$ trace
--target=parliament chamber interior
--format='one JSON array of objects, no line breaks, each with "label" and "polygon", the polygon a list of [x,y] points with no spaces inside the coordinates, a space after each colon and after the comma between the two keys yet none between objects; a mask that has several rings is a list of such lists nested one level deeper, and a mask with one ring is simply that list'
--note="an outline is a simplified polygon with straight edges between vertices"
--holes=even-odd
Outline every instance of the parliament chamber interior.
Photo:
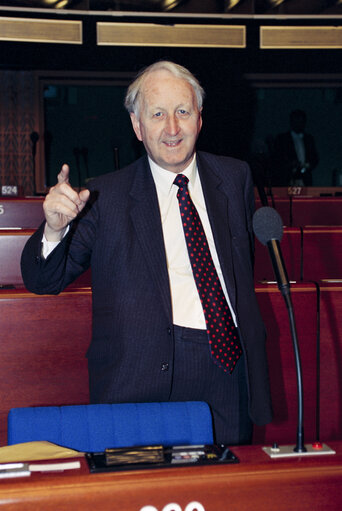
[{"label": "parliament chamber interior", "polygon": [[[169,2],[145,1],[146,9],[139,10],[138,2],[83,1],[49,2],[0,2],[0,475],[0,508],[25,510],[52,509],[92,509],[98,504],[103,510],[138,511],[191,511],[248,510],[251,501],[255,510],[340,509],[342,505],[342,225],[342,188],[340,112],[342,97],[341,50],[341,2],[272,1],[202,2],[201,13],[196,2],[173,2],[175,7],[164,7]],[[298,424],[298,385],[293,340],[286,304],[278,287],[268,248],[255,238],[254,276],[256,296],[268,334],[266,344],[274,418],[270,425],[254,427],[252,445],[232,448],[240,462],[232,465],[123,470],[89,476],[89,468],[82,453],[58,457],[65,462],[70,458],[79,460],[79,470],[33,474],[29,477],[1,478],[1,450],[9,447],[9,413],[11,409],[89,405],[88,372],[85,355],[91,339],[92,305],[91,276],[90,269],[58,295],[35,295],[24,288],[20,267],[20,256],[25,243],[43,222],[43,200],[58,171],[62,157],[72,164],[71,185],[80,189],[93,177],[122,167],[140,155],[121,105],[122,95],[132,77],[142,67],[165,57],[183,64],[195,72],[207,91],[203,129],[198,142],[200,150],[247,159],[255,181],[255,207],[273,207],[282,218],[283,230],[280,246],[290,284],[302,370],[304,440],[308,445],[333,447],[334,455],[305,456],[278,460],[268,459],[261,447],[295,444]],[[270,160],[267,120],[276,109],[273,132],[284,130],[290,108],[305,108],[321,158],[310,186],[290,182],[284,186],[272,181],[274,162]],[[190,36],[177,31],[180,24],[189,25]],[[105,146],[98,130],[111,132]],[[335,143],[323,150],[323,137]],[[282,90],[285,98],[279,104],[278,94]],[[198,23],[205,36],[199,37]]]}]

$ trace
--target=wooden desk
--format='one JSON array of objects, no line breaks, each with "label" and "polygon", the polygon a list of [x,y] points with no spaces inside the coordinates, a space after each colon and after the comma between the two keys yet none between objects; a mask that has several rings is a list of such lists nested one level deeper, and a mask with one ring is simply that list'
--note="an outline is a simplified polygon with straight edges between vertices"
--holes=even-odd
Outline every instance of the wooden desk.
[{"label": "wooden desk", "polygon": [[22,278],[20,265],[21,253],[29,237],[35,232],[34,229],[22,229],[18,230],[12,229],[0,230],[0,258],[1,262],[0,273],[0,284],[4,285],[23,286],[23,282]]},{"label": "wooden desk", "polygon": [[5,197],[0,197],[0,228],[10,228],[17,227],[29,229],[37,229],[44,219],[43,207],[42,206],[45,197],[17,197],[13,198]]},{"label": "wooden desk", "polygon": [[295,196],[292,198],[291,209],[292,226],[308,226],[317,225],[334,226],[342,224],[342,197],[297,197]]},{"label": "wooden desk", "polygon": [[[257,284],[255,288],[257,298],[267,331],[266,347],[269,364],[269,371],[274,419],[268,426],[254,426],[253,443],[258,444],[272,445],[275,441],[282,444],[290,443],[296,433],[298,412],[297,384],[294,355],[288,313],[284,300],[276,285]],[[316,426],[319,419],[317,405],[317,330],[317,289],[313,283],[298,283],[291,285],[291,293],[298,337],[298,343],[302,361],[302,370],[304,401],[304,419],[305,441],[313,441],[318,438]],[[333,398],[330,403],[333,415],[337,414],[338,406],[337,399]],[[321,380],[321,386],[325,386],[325,380]],[[335,435],[334,440],[342,437]],[[332,438],[325,437],[327,441]]]},{"label": "wooden desk", "polygon": [[[273,196],[267,195],[268,206],[275,208],[280,215],[285,226],[290,227],[303,227],[309,225],[328,225],[333,226],[342,224],[342,196],[318,196],[322,193],[329,193],[332,195],[341,190],[339,189],[299,188],[293,187],[294,194],[288,193],[291,189],[283,188],[273,188]],[[262,207],[258,192],[255,190],[255,202],[256,208]],[[296,191],[301,193],[297,196]]]},{"label": "wooden desk", "polygon": [[320,282],[320,324],[321,334],[320,357],[320,374],[321,378],[320,393],[321,420],[320,421],[321,437],[336,440],[342,438],[342,381],[341,376],[342,354],[342,330],[341,326],[342,306],[342,280],[340,283],[326,282]]},{"label": "wooden desk", "polygon": [[[81,469],[63,473],[38,474],[34,473],[30,477],[0,481],[0,505],[9,510],[32,511],[67,510],[140,511],[146,506],[152,506],[159,511],[238,511],[320,511],[339,510],[342,505],[342,441],[329,444],[338,454],[313,457],[300,457],[289,460],[272,460],[262,450],[260,446],[248,446],[233,448],[234,453],[239,457],[241,463],[234,465],[203,467],[191,467],[97,474],[89,474],[85,460],[82,460]],[[202,506],[195,507],[188,505],[196,500]],[[173,506],[165,507],[171,503],[176,503],[179,507]]]},{"label": "wooden desk", "polygon": [[[342,262],[341,258],[342,246],[342,226],[307,226],[303,228],[303,280],[337,279],[342,277]],[[341,208],[342,210],[342,201]]]},{"label": "wooden desk", "polygon": [[[22,251],[27,241],[35,231],[35,229],[0,229],[0,259],[1,263],[0,270],[0,286],[12,285],[16,288],[20,288],[24,287],[21,271],[20,263]],[[89,269],[81,275],[72,283],[67,287],[89,287],[91,284],[91,270]]]},{"label": "wooden desk", "polygon": [[73,404],[87,404],[89,400],[87,362],[85,356],[91,337],[91,314],[92,298],[90,289],[78,289],[74,288],[56,296],[34,295],[25,290],[0,290],[0,387],[1,391],[0,410],[0,445],[7,444],[7,415],[10,408],[25,406],[39,406]]}]

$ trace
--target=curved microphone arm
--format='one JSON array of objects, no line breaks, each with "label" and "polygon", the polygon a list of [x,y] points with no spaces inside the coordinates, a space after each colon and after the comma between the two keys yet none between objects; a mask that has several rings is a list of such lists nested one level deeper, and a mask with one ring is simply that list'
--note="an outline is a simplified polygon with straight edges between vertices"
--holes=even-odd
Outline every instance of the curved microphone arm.
[{"label": "curved microphone arm", "polygon": [[288,312],[291,333],[294,351],[295,359],[297,382],[298,408],[297,441],[294,451],[297,452],[305,452],[304,439],[303,416],[303,390],[302,377],[301,360],[299,350],[295,320],[291,297],[290,290],[290,285],[287,274],[280,247],[279,240],[271,239],[267,243],[278,287],[285,301]]},{"label": "curved microphone arm", "polygon": [[297,382],[298,406],[297,438],[297,442],[295,448],[294,446],[294,451],[299,453],[304,452],[307,450],[304,444],[303,410],[304,409],[303,402],[303,388],[302,377],[301,360],[299,350],[296,327],[293,308],[292,303],[290,292],[286,293],[288,294],[283,294],[284,299],[287,307],[290,325],[292,339],[295,359]]}]

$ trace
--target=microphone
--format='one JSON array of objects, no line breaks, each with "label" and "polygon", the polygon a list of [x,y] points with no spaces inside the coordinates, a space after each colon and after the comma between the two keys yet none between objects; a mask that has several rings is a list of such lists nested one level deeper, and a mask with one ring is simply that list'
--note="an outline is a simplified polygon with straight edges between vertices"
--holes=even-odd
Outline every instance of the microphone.
[{"label": "microphone", "polygon": [[290,292],[290,286],[280,247],[280,242],[283,235],[283,222],[276,210],[270,207],[261,207],[255,213],[253,217],[253,227],[254,233],[258,240],[264,245],[268,247],[278,287],[284,298],[287,307],[295,359],[297,382],[298,412],[296,442],[295,446],[279,446],[275,443],[273,447],[264,447],[263,450],[272,458],[294,456],[330,454],[335,454],[335,451],[325,444],[318,441],[312,444],[304,445],[303,408],[303,390],[301,361],[297,337],[296,325]]},{"label": "microphone", "polygon": [[268,247],[275,276],[279,289],[284,297],[289,295],[290,291],[290,284],[281,251],[280,244],[283,234],[283,222],[276,210],[270,207],[260,207],[255,213],[253,217],[253,229],[256,237],[262,244]]},{"label": "microphone", "polygon": [[257,210],[253,217],[253,229],[257,238],[263,245],[267,245],[271,259],[278,287],[284,298],[287,307],[295,357],[297,380],[298,408],[297,439],[297,443],[292,451],[296,453],[305,453],[307,450],[304,444],[303,413],[303,390],[301,364],[295,321],[290,293],[290,286],[280,247],[280,243],[283,233],[283,222],[276,210],[270,207],[262,207]]}]

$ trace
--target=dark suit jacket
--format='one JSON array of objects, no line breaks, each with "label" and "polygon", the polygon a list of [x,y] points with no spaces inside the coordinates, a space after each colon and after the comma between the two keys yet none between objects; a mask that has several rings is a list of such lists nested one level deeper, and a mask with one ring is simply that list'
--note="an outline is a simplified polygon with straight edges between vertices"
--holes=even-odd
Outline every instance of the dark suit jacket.
[{"label": "dark suit jacket", "polygon": [[[287,132],[281,134],[276,137],[274,147],[274,178],[272,184],[274,186],[289,186],[293,175],[292,170],[299,164],[291,132]],[[319,159],[316,148],[314,138],[309,134],[304,133],[303,139],[304,143],[306,157],[306,161],[310,166],[304,174],[296,176],[302,178],[305,186],[312,186],[312,171],[317,166]]]},{"label": "dark suit jacket", "polygon": [[[91,264],[92,270],[93,314],[92,341],[87,354],[89,366],[91,401],[99,402],[167,401],[170,393],[171,371],[162,371],[163,364],[173,362],[173,327],[169,281],[157,195],[146,156],[126,168],[90,181],[91,198],[88,208],[73,225],[70,232],[46,260],[40,257],[43,225],[29,240],[22,254],[22,271],[25,284],[31,292],[57,294]],[[265,350],[265,331],[255,296],[252,266],[253,234],[251,222],[254,204],[253,189],[249,168],[245,163],[231,158],[214,156],[207,153],[198,153],[197,160],[209,216],[221,266],[231,301],[238,318],[248,372],[250,416],[255,423],[262,424],[271,421],[270,393]]]}]

